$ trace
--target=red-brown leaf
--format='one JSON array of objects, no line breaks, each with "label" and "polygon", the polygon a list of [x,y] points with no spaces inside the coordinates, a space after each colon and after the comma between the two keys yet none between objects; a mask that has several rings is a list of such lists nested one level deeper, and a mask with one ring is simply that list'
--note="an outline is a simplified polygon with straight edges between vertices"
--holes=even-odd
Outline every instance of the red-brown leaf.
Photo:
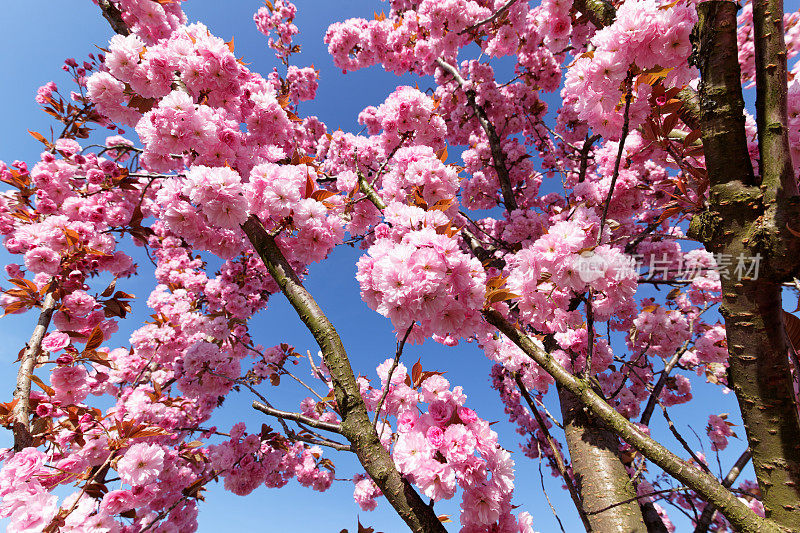
[{"label": "red-brown leaf", "polygon": [[103,333],[99,326],[96,326],[90,335],[85,348],[84,351],[87,352],[98,349],[102,343],[104,339]]}]

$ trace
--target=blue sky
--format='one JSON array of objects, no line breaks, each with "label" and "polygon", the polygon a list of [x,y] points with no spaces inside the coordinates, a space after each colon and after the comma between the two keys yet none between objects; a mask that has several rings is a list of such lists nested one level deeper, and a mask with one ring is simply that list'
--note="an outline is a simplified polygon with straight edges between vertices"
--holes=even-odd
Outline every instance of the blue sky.
[{"label": "blue sky", "polygon": [[[79,60],[105,46],[112,33],[96,6],[87,0],[63,0],[33,3],[26,0],[4,0],[0,30],[0,66],[6,74],[0,89],[3,122],[0,131],[0,159],[9,163],[17,158],[34,164],[43,146],[27,134],[26,129],[48,132],[52,123],[33,100],[37,87],[53,79],[66,94],[71,88],[60,67],[67,56]],[[247,497],[238,497],[212,484],[199,514],[200,532],[227,530],[252,531],[297,531],[338,533],[343,527],[355,531],[357,514],[363,523],[386,533],[406,529],[385,501],[372,513],[361,512],[353,501],[351,482],[337,482],[329,492],[317,493],[293,483],[282,489],[259,489]],[[356,117],[365,106],[379,104],[397,85],[414,85],[417,79],[390,74],[374,68],[344,75],[333,65],[322,40],[329,23],[351,17],[371,17],[374,11],[389,10],[385,3],[366,0],[311,1],[297,0],[299,39],[304,51],[293,61],[299,66],[313,64],[322,74],[317,100],[301,104],[302,114],[316,114],[333,130],[360,131]],[[489,362],[475,346],[463,344],[452,350],[428,341],[423,347],[408,347],[403,358],[409,366],[420,357],[426,370],[445,370],[452,383],[464,386],[469,405],[495,424],[503,445],[515,454],[517,479],[515,503],[533,515],[535,529],[544,532],[559,530],[541,490],[538,465],[522,456],[517,445],[521,440],[507,420],[497,394],[488,385]],[[312,266],[308,286],[333,321],[349,351],[355,371],[373,377],[375,366],[394,352],[394,338],[389,322],[366,307],[359,299],[354,265],[361,251],[342,246],[322,265]],[[279,64],[251,19],[261,2],[245,0],[235,2],[192,0],[184,5],[190,20],[204,22],[214,34],[227,39],[235,35],[236,53],[249,62],[250,68],[265,75]],[[268,347],[283,341],[294,345],[299,352],[317,351],[314,343],[282,296],[272,298],[269,309],[254,319],[251,326],[257,341]],[[31,333],[36,318],[30,315],[5,317],[0,323],[0,337],[5,348],[0,354],[0,390],[8,391],[3,397],[10,399],[16,373],[15,356]],[[673,407],[670,412],[691,444],[698,448],[696,439],[684,425],[688,422],[702,436],[708,413],[732,412],[731,420],[739,424],[735,400],[712,387],[695,387],[699,404],[713,405],[713,411],[702,410],[701,418],[693,417],[691,407]],[[140,279],[121,282],[118,288],[136,294],[133,316],[110,341],[112,346],[127,346],[127,336],[148,313],[144,303],[153,284],[152,267],[139,250],[132,250],[140,267]],[[264,422],[274,426],[274,421],[250,409],[251,396],[232,393],[212,423],[226,432],[234,422],[244,420],[253,432]],[[568,532],[583,529],[570,501],[546,466],[543,470],[547,492]],[[288,384],[266,390],[276,407],[293,410],[305,395],[303,389]],[[337,478],[349,478],[356,470],[354,461],[345,455],[326,450],[337,466]],[[437,504],[437,512],[453,515],[452,531],[457,531],[459,497]],[[741,440],[732,439],[730,451],[721,455],[725,472],[745,446]],[[653,423],[656,437],[669,435],[658,412]],[[0,447],[12,442],[6,431],[0,435]],[[551,394],[547,405],[552,412],[560,412]],[[13,259],[0,249],[0,258],[4,265]],[[673,450],[680,450],[672,437],[664,439]],[[423,79],[419,84],[422,91],[429,86]]]}]

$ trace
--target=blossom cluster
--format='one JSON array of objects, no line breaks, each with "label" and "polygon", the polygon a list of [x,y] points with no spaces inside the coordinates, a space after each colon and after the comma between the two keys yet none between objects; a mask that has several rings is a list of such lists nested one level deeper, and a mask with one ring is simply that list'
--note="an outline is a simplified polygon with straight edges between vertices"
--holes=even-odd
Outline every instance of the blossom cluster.
[{"label": "blossom cluster", "polygon": [[447,343],[457,342],[459,338],[471,336],[480,323],[479,310],[482,306],[485,293],[485,273],[478,260],[460,250],[457,240],[436,228],[447,227],[450,221],[441,210],[427,210],[394,202],[388,205],[384,213],[385,222],[376,228],[376,241],[359,261],[357,278],[361,286],[362,297],[369,306],[391,320],[399,337],[415,322],[421,325],[414,333],[417,339],[431,336]]},{"label": "blossom cluster", "polygon": [[[118,9],[124,22],[132,32],[141,37],[149,44],[153,44],[159,40],[167,37],[175,30],[187,22],[186,16],[181,7],[181,2],[186,0],[173,0],[162,2],[147,0],[113,0],[114,7]],[[93,0],[94,4],[98,4],[98,0]]]},{"label": "blossom cluster", "polygon": [[[451,388],[449,381],[438,372],[419,373],[414,382],[402,362],[390,373],[394,360],[388,359],[377,368],[381,386],[367,389],[364,395],[368,408],[377,410],[381,397],[386,396],[377,415],[384,417],[385,422],[379,426],[379,434],[385,446],[392,444],[392,457],[399,470],[434,501],[453,498],[459,485],[463,490],[461,521],[463,533],[494,531],[530,533],[530,516],[524,512],[515,517],[511,514],[514,479],[514,463],[509,452],[498,445],[496,432],[471,409],[465,406],[466,396],[459,385]],[[363,509],[373,509],[375,492],[367,480],[359,479],[356,485],[356,499]],[[388,422],[388,416],[397,419],[394,432]]]},{"label": "blossom cluster", "polygon": [[666,73],[664,85],[681,87],[696,77],[696,71],[686,63],[691,51],[689,35],[697,19],[694,7],[680,2],[668,9],[660,9],[659,3],[654,0],[629,0],[621,5],[612,24],[596,32],[591,39],[593,50],[578,58],[567,72],[562,96],[567,99],[573,96],[578,117],[588,123],[595,131],[610,139],[618,138],[624,117],[617,110],[626,90],[634,92],[630,112],[631,129],[638,127],[649,114],[650,85],[625,83],[632,64],[642,71],[652,70]]}]

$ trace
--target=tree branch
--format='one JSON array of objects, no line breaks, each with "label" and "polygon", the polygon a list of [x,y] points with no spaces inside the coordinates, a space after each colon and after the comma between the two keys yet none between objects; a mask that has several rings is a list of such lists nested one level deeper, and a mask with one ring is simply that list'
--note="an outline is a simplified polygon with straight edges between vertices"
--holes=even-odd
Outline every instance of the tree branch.
[{"label": "tree branch", "polygon": [[288,412],[273,408],[255,400],[252,404],[253,408],[266,414],[277,418],[289,420],[302,423],[311,427],[336,433],[341,434],[341,428],[339,424],[331,423],[318,420],[308,417],[299,413]]},{"label": "tree branch", "polygon": [[758,127],[758,139],[760,158],[761,184],[765,186],[765,201],[768,203],[778,196],[784,199],[798,194],[789,148],[787,105],[787,51],[784,36],[784,11],[783,0],[753,0],[753,27],[754,37],[756,92],[756,120]]},{"label": "tree branch", "polygon": [[[722,481],[723,486],[730,488],[746,465],[750,460],[752,456],[749,448],[742,453],[728,473]],[[704,509],[697,523],[694,533],[706,533],[711,523],[716,512],[716,507],[712,504],[708,504]]]},{"label": "tree branch", "polygon": [[13,428],[14,440],[14,449],[18,451],[31,446],[33,442],[30,423],[30,396],[32,375],[41,349],[41,343],[48,329],[52,315],[56,307],[56,300],[52,292],[48,292],[44,299],[39,319],[20,361],[16,386],[13,397],[16,402],[13,409],[14,424]]},{"label": "tree branch", "polygon": [[[558,392],[573,471],[584,508],[593,531],[643,533],[646,529],[639,504],[635,502],[636,491],[630,477],[623,464],[619,452],[619,441],[616,435],[598,420],[587,413],[580,397],[559,384]],[[625,499],[625,504],[611,505]]]},{"label": "tree branch", "polygon": [[625,80],[625,104],[622,129],[619,143],[618,152],[615,161],[613,173],[607,196],[603,207],[597,241],[599,245],[601,241],[604,227],[615,187],[619,174],[626,139],[629,132],[629,113],[632,96],[632,81],[633,73],[630,69]]},{"label": "tree branch", "polygon": [[[657,382],[652,391],[640,420],[641,425],[648,425],[656,404],[670,374],[688,348],[690,340],[687,340],[673,355],[666,364]],[[690,338],[692,334],[690,325]]]},{"label": "tree branch", "polygon": [[797,255],[800,251],[800,236],[789,230],[789,224],[797,221],[800,216],[798,189],[790,151],[788,122],[787,51],[784,35],[784,0],[753,0],[753,25],[755,60],[756,102],[756,118],[760,159],[761,186],[764,191],[764,202],[767,212],[766,220],[782,243],[784,251],[773,258],[774,268],[786,277],[798,275]]},{"label": "tree branch", "polygon": [[518,388],[523,398],[524,398],[537,422],[553,455],[552,462],[563,479],[587,532],[591,532],[592,528],[585,511],[580,497],[571,476],[567,470],[565,462],[557,443],[548,430],[546,423],[521,379],[518,373],[514,373],[514,378]]},{"label": "tree branch", "polygon": [[360,189],[366,197],[379,211],[383,211],[386,207],[385,202],[380,197],[364,175],[359,171],[357,175]]},{"label": "tree branch", "polygon": [[573,0],[573,8],[584,15],[594,25],[598,28],[602,28],[610,25],[614,22],[616,15],[616,11],[613,5],[609,2],[605,0]]},{"label": "tree branch", "polygon": [[639,451],[668,474],[694,490],[705,500],[716,505],[734,527],[745,533],[777,533],[781,531],[773,523],[756,515],[747,505],[740,501],[714,477],[678,457],[663,446],[648,436],[619,413],[596,393],[589,384],[570,373],[557,362],[551,355],[543,350],[495,310],[484,310],[483,315],[487,321],[503,333],[543,369],[553,377],[558,385],[575,395],[592,416]]},{"label": "tree branch", "polygon": [[252,215],[241,227],[279,287],[319,345],[326,365],[330,373],[336,401],[342,420],[340,427],[341,434],[348,440],[362,465],[396,511],[412,531],[422,533],[434,532],[444,533],[445,529],[430,506],[426,505],[406,479],[396,470],[393,460],[381,443],[377,434],[373,428],[347,355],[340,338],[333,325],[311,295],[305,288],[279,248],[273,237],[268,234],[259,220]]},{"label": "tree branch", "polygon": [[507,0],[507,2],[491,15],[488,17],[470,26],[459,32],[459,35],[464,35],[462,34],[468,33],[485,24],[489,23],[495,20],[505,13],[517,0]]},{"label": "tree branch", "polygon": [[[762,171],[769,172],[761,188],[754,177],[745,131],[744,107],[737,50],[736,16],[738,5],[729,1],[714,0],[697,4],[699,20],[693,35],[696,52],[692,55],[701,72],[700,94],[703,143],[711,191],[709,211],[691,221],[690,234],[703,242],[709,252],[734,257],[761,257],[759,275],[721,278],[723,302],[719,310],[725,321],[729,359],[728,381],[737,398],[752,455],[753,466],[761,489],[766,516],[787,529],[800,530],[800,422],[788,354],[782,307],[782,282],[787,281],[786,268],[797,268],[797,251],[781,239],[779,224],[792,208],[783,196],[779,165],[774,166],[766,160],[781,155],[774,152],[780,144],[779,134],[784,126],[763,123],[758,126],[775,132],[759,133],[770,148],[762,155]],[[775,111],[776,102],[762,95],[762,105]],[[782,18],[782,12],[771,12],[770,17]]]},{"label": "tree branch", "polygon": [[125,36],[130,35],[131,32],[127,25],[122,18],[122,15],[118,8],[109,0],[99,0],[98,4],[101,9],[103,16],[109,23],[114,31],[119,34]]},{"label": "tree branch", "polygon": [[474,110],[480,125],[486,134],[488,139],[494,163],[493,167],[496,171],[502,192],[504,206],[510,213],[518,208],[511,184],[506,157],[501,145],[501,141],[494,125],[489,119],[485,109],[477,103],[475,91],[471,89],[465,89],[466,82],[456,68],[440,58],[436,58],[436,63],[445,71],[450,74],[465,93],[469,104]]},{"label": "tree branch", "polygon": [[597,513],[605,511],[617,506],[626,504],[630,502],[639,500],[643,498],[648,498],[657,495],[689,490],[689,487],[678,487],[674,488],[666,489],[655,491],[634,497],[630,499],[615,503],[607,507],[593,512]]},{"label": "tree branch", "polygon": [[383,390],[375,411],[375,416],[373,422],[373,429],[376,429],[380,413],[391,386],[391,378],[399,363],[400,358],[402,354],[405,343],[414,326],[414,322],[413,321],[406,331],[402,339],[398,341],[395,356],[391,367],[388,373],[386,386]]}]

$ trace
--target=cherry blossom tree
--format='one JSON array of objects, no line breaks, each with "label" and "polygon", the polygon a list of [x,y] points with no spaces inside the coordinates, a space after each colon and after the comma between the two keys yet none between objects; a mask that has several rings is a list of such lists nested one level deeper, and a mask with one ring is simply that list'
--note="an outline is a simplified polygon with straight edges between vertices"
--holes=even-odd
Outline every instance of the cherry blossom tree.
[{"label": "cherry blossom tree", "polygon": [[[10,518],[9,531],[192,531],[205,486],[217,480],[238,496],[295,481],[320,492],[332,486],[337,454],[353,454],[363,469],[352,474],[355,502],[370,511],[384,498],[413,532],[446,531],[434,503],[459,497],[462,532],[532,532],[537,516],[513,486],[524,457],[545,462],[567,490],[587,532],[673,531],[673,513],[687,512],[697,531],[800,531],[799,320],[782,309],[783,293],[800,286],[800,196],[800,89],[791,60],[800,50],[800,14],[785,14],[781,0],[726,1],[658,0],[391,0],[389,13],[332,23],[325,37],[333,62],[345,72],[369,67],[418,76],[428,90],[404,85],[360,113],[361,134],[346,133],[300,112],[299,102],[314,100],[320,81],[313,67],[295,64],[296,6],[284,0],[268,1],[253,16],[280,66],[265,77],[250,70],[227,43],[199,23],[189,23],[178,0],[95,0],[115,34],[101,54],[65,63],[76,84],[68,95],[51,82],[41,87],[35,99],[63,128],[51,137],[31,132],[46,148],[37,162],[0,163],[0,230],[6,250],[20,261],[6,265],[8,281],[0,301],[7,314],[31,312],[34,333],[19,353],[17,387],[0,410],[3,424],[13,432],[14,448],[2,452],[0,517]],[[396,353],[373,368],[354,369],[334,325],[303,283],[310,267],[344,244],[361,246],[356,276],[365,306],[389,320],[396,334]],[[669,407],[692,401],[692,374],[706,377],[704,387],[736,395],[748,443],[727,475],[717,476],[671,421]],[[412,364],[402,358],[407,343],[476,344],[494,364],[490,379],[523,441],[503,442],[462,388],[445,378],[446,360]],[[319,346],[264,345],[251,321],[282,293]],[[156,266],[148,319],[122,348],[111,336],[130,315],[129,279],[138,274],[130,246],[143,247]],[[230,393],[249,395],[270,426],[214,428],[205,424]],[[708,445],[714,452],[727,447],[733,424],[712,405],[704,405]],[[288,380],[299,382],[311,395],[296,407],[272,405],[270,391]],[[653,439],[648,428],[656,411],[668,421],[673,441]],[[89,136],[126,127],[134,130],[92,146]],[[733,486],[750,460],[757,478]],[[755,116],[745,110],[743,89],[755,92]],[[544,408],[547,394],[559,398],[561,416]],[[559,106],[547,105],[545,93],[560,94]]]}]

